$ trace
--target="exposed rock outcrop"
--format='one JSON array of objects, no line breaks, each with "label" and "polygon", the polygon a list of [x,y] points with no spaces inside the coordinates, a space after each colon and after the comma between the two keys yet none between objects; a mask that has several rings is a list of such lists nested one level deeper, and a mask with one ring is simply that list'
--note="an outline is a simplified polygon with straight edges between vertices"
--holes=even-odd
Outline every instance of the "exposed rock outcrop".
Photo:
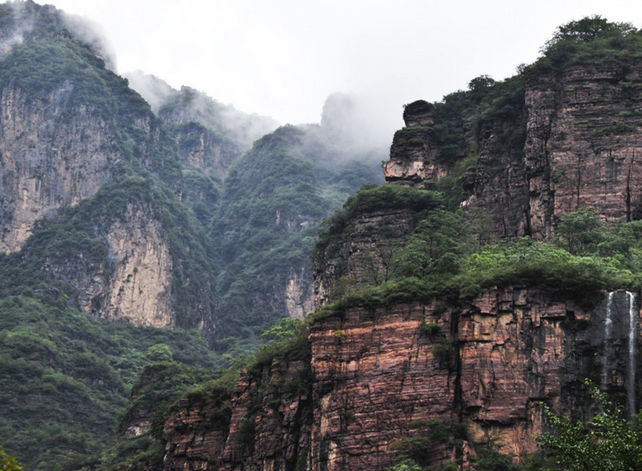
[{"label": "exposed rock outcrop", "polygon": [[[500,450],[517,458],[536,451],[535,437],[543,431],[541,400],[566,413],[582,403],[585,392],[582,381],[589,376],[616,395],[626,396],[631,374],[628,368],[628,338],[632,328],[638,341],[640,312],[637,296],[622,290],[603,297],[599,305],[589,309],[580,307],[576,301],[535,289],[511,288],[486,290],[462,310],[454,310],[438,299],[425,303],[400,303],[387,308],[351,308],[314,322],[310,335],[312,396],[283,394],[284,389],[307,367],[301,362],[276,362],[264,370],[259,381],[256,373],[244,373],[230,398],[226,426],[204,431],[205,424],[218,420],[219,412],[212,412],[212,404],[224,401],[220,392],[195,401],[184,400],[164,429],[167,439],[165,470],[192,469],[218,470],[243,469],[289,469],[285,463],[308,462],[312,471],[351,469],[385,469],[396,460],[398,445],[406,437],[427,437],[451,421],[466,424],[469,443],[463,449],[474,453],[475,444],[493,441]],[[429,456],[431,465],[451,459],[463,450],[436,439]],[[311,420],[311,435],[297,428],[306,423],[298,420]],[[604,329],[607,317],[612,321],[612,329]],[[634,312],[635,322],[630,325],[630,312]],[[640,374],[634,385],[638,391]]]},{"label": "exposed rock outcrop", "polygon": [[352,223],[353,230],[348,237],[343,237],[326,246],[324,250],[315,254],[313,262],[314,286],[314,305],[318,309],[327,303],[338,299],[369,284],[378,284],[392,277],[393,260],[397,253],[408,240],[415,226],[414,214],[411,210],[399,208],[384,210],[376,209],[358,214]]},{"label": "exposed rock outcrop", "polygon": [[[608,299],[592,310],[581,309],[573,300],[555,298],[543,291],[510,288],[484,292],[461,312],[440,312],[434,304],[400,304],[388,309],[350,309],[342,316],[330,317],[315,324],[310,335],[314,381],[314,424],[312,436],[312,470],[367,469],[385,469],[395,458],[393,443],[403,437],[418,435],[414,422],[428,419],[461,420],[468,425],[470,440],[487,443],[491,436],[503,451],[517,457],[536,451],[535,436],[543,431],[540,401],[547,402],[557,409],[568,411],[580,400],[583,378],[592,377],[599,383],[599,371],[609,370],[608,386],[615,392],[624,393],[629,325],[630,296],[624,292],[615,292],[610,314],[619,322],[609,339],[605,339],[604,326]],[[620,350],[616,362],[605,365],[597,354],[611,344]],[[637,322],[633,327],[638,338],[639,308],[634,305]],[[434,464],[444,458],[437,453]]]},{"label": "exposed rock outcrop", "polygon": [[313,284],[309,282],[309,273],[303,268],[297,271],[290,269],[290,277],[285,292],[287,314],[291,318],[303,319],[314,310],[313,293]]},{"label": "exposed rock outcrop", "polygon": [[309,389],[309,361],[287,361],[266,367],[252,373],[244,372],[231,393],[217,387],[207,395],[181,400],[176,413],[172,415],[165,425],[164,436],[167,444],[163,470],[261,470],[285,471],[293,469],[307,469],[310,440],[311,396]]},{"label": "exposed rock outcrop", "polygon": [[[514,79],[524,82],[522,91],[516,90],[511,98],[513,109],[509,112],[497,111],[490,117],[479,116],[469,109],[471,123],[453,126],[434,117],[429,103],[419,101],[407,106],[404,115],[406,127],[395,134],[390,159],[384,166],[385,180],[398,185],[421,185],[434,182],[452,174],[456,162],[462,162],[463,155],[476,155],[477,159],[462,168],[469,173],[463,175],[464,206],[472,210],[481,210],[491,215],[498,238],[531,235],[543,240],[551,238],[562,216],[592,205],[605,220],[623,219],[629,221],[639,217],[642,205],[642,167],[639,158],[642,133],[639,123],[639,110],[642,100],[639,91],[642,66],[637,59],[625,62],[610,61],[568,66],[561,71],[536,64]],[[464,148],[450,158],[444,158],[458,126],[466,129],[467,137],[459,142]],[[441,139],[439,144],[436,134],[439,126],[450,129]],[[477,106],[472,97],[469,106]]]},{"label": "exposed rock outcrop", "polygon": [[74,88],[73,83],[65,82],[62,86],[53,91],[46,99],[34,102],[34,98],[17,87],[6,86],[1,90],[0,107],[0,151],[2,155],[0,198],[1,211],[0,226],[0,252],[16,252],[32,232],[35,221],[43,218],[56,216],[60,210],[94,195],[102,185],[113,177],[119,157],[110,144],[114,138],[104,120],[91,114],[86,108],[75,110],[75,120],[68,120],[70,96]]},{"label": "exposed rock outcrop", "polygon": [[80,287],[79,291],[82,301],[85,296],[90,299],[80,303],[83,311],[111,320],[121,320],[126,319],[136,325],[163,327],[172,326],[175,322],[171,293],[173,267],[167,235],[161,223],[155,219],[151,208],[137,207],[128,204],[126,213],[120,218],[112,223],[106,237],[111,257],[110,263],[112,270],[108,277],[99,277],[110,280],[96,292]]},{"label": "exposed rock outcrop", "polygon": [[554,72],[526,74],[527,137],[524,152],[527,172],[532,233],[541,238],[550,238],[555,225],[562,216],[583,207],[592,206],[607,220],[623,218],[628,221],[639,214],[642,203],[642,162],[636,158],[642,150],[642,130],[639,125],[639,111],[642,100],[639,91],[642,64],[634,62],[567,67],[561,75],[556,77]]}]

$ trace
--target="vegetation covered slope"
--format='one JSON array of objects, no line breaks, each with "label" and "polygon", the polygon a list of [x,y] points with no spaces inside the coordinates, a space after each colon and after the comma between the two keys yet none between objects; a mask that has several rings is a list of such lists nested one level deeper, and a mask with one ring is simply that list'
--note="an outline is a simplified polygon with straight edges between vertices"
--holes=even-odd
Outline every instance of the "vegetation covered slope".
[{"label": "vegetation covered slope", "polygon": [[[66,159],[76,148],[94,150],[83,157],[79,168],[66,169],[71,178],[82,179],[82,170],[104,154],[108,170],[96,191],[75,205],[62,205],[32,226],[33,234],[18,252],[0,255],[0,442],[31,469],[64,469],[76,461],[97,452],[112,441],[118,414],[124,410],[131,387],[146,364],[157,361],[156,350],[168,347],[177,363],[213,368],[218,361],[196,330],[170,330],[136,327],[126,322],[107,323],[90,316],[92,310],[100,311],[100,296],[85,304],[91,286],[110,286],[119,257],[112,235],[114,225],[130,224],[134,233],[148,226],[156,228],[162,240],[167,242],[172,269],[171,284],[165,287],[170,295],[175,325],[186,329],[203,328],[204,318],[212,311],[211,241],[189,207],[180,201],[183,179],[176,141],[139,95],[128,88],[127,81],[110,72],[91,48],[63,27],[62,12],[28,2],[0,7],[0,19],[13,25],[23,36],[0,61],[0,87],[3,97],[20,96],[23,114],[31,117],[24,125],[56,130],[53,135],[70,146],[57,149],[45,148],[48,142],[32,140],[18,169],[28,168],[36,179],[54,179],[53,174],[38,174],[37,159],[52,151],[50,162]],[[16,173],[5,169],[3,177],[3,205],[11,202],[8,193]],[[3,208],[3,221],[13,218],[11,210]],[[26,23],[16,10],[31,12]],[[141,220],[131,220],[131,215],[145,215]],[[90,312],[79,312],[82,306],[91,306]],[[144,245],[147,241],[119,241]],[[203,373],[190,384],[206,378]]]},{"label": "vegetation covered slope", "polygon": [[[309,258],[320,220],[332,213],[345,198],[366,182],[379,180],[379,170],[374,162],[378,155],[355,158],[340,148],[335,148],[326,141],[323,128],[285,126],[257,141],[252,149],[235,165],[226,181],[219,212],[212,227],[212,238],[220,243],[217,315],[220,325],[216,332],[216,340],[225,346],[239,337],[249,340],[254,346],[262,332],[286,315],[301,317],[312,310],[311,273],[309,267]],[[288,287],[292,287],[289,307],[285,294]]]},{"label": "vegetation covered slope", "polygon": [[[308,326],[327,318],[343,316],[348,308],[360,306],[373,313],[377,307],[390,307],[396,303],[440,300],[434,310],[459,309],[487,287],[512,285],[538,287],[590,305],[599,289],[640,289],[642,231],[639,220],[604,223],[594,209],[586,208],[565,216],[558,225],[556,238],[546,243],[523,237],[500,241],[488,238],[483,220],[476,220],[459,208],[471,176],[463,158],[500,123],[502,134],[517,148],[524,143],[523,129],[511,129],[506,123],[524,113],[522,77],[498,84],[485,77],[471,82],[470,90],[458,93],[435,107],[435,114],[444,120],[425,132],[434,133],[444,149],[441,157],[455,161],[452,175],[437,182],[425,181],[427,189],[391,186],[367,186],[345,204],[344,208],[324,223],[315,251],[322,264],[350,244],[360,230],[387,243],[393,250],[371,254],[369,276],[352,285],[349,272],[340,273],[346,282],[333,301],[289,333],[294,339],[264,347],[248,366],[248,377],[258,383],[269,367],[297,361],[309,362]],[[301,223],[317,221],[326,195],[323,178],[333,178],[333,164],[324,164],[322,144],[310,139],[309,132],[319,130],[286,127],[262,139],[229,175],[221,205],[220,217],[214,220],[212,233],[222,238],[219,304],[223,320],[234,315],[260,326],[283,308],[268,306],[283,280],[274,280],[277,267],[288,267],[300,261],[303,247],[298,241],[311,235]],[[454,422],[418,422],[411,427],[418,432],[414,439],[399,438],[394,445],[400,461],[393,470],[457,469],[462,465],[464,440],[469,438],[465,428]],[[266,391],[275,398],[292,386],[303,394],[309,392],[311,378],[301,375],[302,383],[280,382],[281,390],[261,390],[249,400],[248,419],[238,424],[241,458],[248,457],[255,443],[257,416],[271,416],[281,405],[278,399],[266,401]],[[186,395],[184,400],[210,400],[216,407],[216,420],[202,425],[205,430],[226,431],[230,426],[230,384],[211,383]],[[359,227],[358,220],[367,214],[389,214],[402,209],[411,214],[411,232],[405,240],[393,246],[388,222]],[[467,443],[475,447],[476,455],[468,455],[470,468],[480,471],[521,469],[509,457],[498,455],[490,444]],[[234,353],[235,333],[254,340],[258,331],[240,322],[220,325],[221,343]],[[455,461],[430,467],[429,455],[434,441],[454,447]],[[425,323],[418,326],[421,336],[441,338],[440,325]],[[452,352],[452,342],[435,343],[435,350],[448,359]],[[556,469],[550,463],[533,463],[529,469]],[[287,175],[297,175],[283,187],[275,183]],[[342,330],[331,334],[338,344],[344,340]],[[492,153],[486,153],[487,170],[493,169]],[[271,330],[280,335],[292,324]],[[156,443],[156,460],[163,448]],[[566,327],[581,330],[580,322]],[[482,156],[472,155],[473,163]]]},{"label": "vegetation covered slope", "polygon": [[[317,224],[365,181],[378,178],[376,170],[380,156],[370,157],[369,163],[349,162],[345,152],[327,145],[318,130],[286,128],[268,139],[241,162],[219,205],[222,182],[214,166],[203,169],[188,159],[221,143],[237,149],[258,131],[225,121],[229,116],[217,107],[201,109],[203,97],[186,88],[166,104],[160,120],[125,80],[110,72],[91,47],[65,28],[59,11],[27,2],[23,5],[39,19],[24,29],[23,42],[8,44],[10,50],[0,63],[0,87],[4,96],[19,96],[28,122],[47,130],[68,145],[58,146],[34,139],[24,145],[30,150],[33,143],[44,149],[33,154],[57,165],[78,149],[78,167],[61,165],[59,170],[76,185],[83,172],[105,155],[105,172],[92,191],[59,206],[34,223],[32,233],[18,252],[0,255],[0,299],[2,314],[0,333],[1,444],[31,469],[68,469],[100,453],[112,442],[118,414],[123,412],[129,392],[146,364],[159,360],[157,353],[168,346],[175,362],[169,369],[179,391],[216,374],[211,368],[253,350],[259,344],[262,331],[288,313],[283,299],[289,275],[305,271]],[[122,234],[144,233],[150,226],[169,252],[170,278],[164,289],[172,310],[171,330],[136,327],[125,322],[108,323],[90,316],[102,316],[109,297],[102,290],[118,281],[118,267],[149,240],[114,239],[115,228],[131,227]],[[203,336],[210,340],[227,338],[228,356],[223,359],[206,347]],[[250,210],[274,212],[273,217],[243,220],[235,216]],[[31,177],[45,181],[52,176],[34,164]],[[3,22],[20,19],[11,8],[3,6]],[[4,192],[9,188],[14,174],[4,173]],[[133,245],[132,252],[120,253],[119,243]],[[255,247],[254,232],[267,237]],[[215,277],[228,284],[217,291]],[[166,400],[179,394],[170,387]],[[301,227],[293,218],[306,216]],[[273,221],[281,212],[284,216],[280,224]],[[23,161],[16,160],[19,169],[26,168]],[[121,292],[130,286],[128,275]],[[236,241],[229,234],[240,234]]]}]

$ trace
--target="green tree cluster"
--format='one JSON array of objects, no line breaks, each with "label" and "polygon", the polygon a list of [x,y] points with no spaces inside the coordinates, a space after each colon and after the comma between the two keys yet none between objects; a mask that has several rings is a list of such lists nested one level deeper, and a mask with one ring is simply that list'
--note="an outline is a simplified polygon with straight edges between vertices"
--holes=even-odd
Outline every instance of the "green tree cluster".
[{"label": "green tree cluster", "polygon": [[24,471],[18,462],[17,458],[8,455],[2,447],[0,447],[0,471]]},{"label": "green tree cluster", "polygon": [[554,469],[562,469],[570,471],[633,471],[642,469],[642,431],[636,425],[625,418],[624,407],[614,406],[605,394],[587,379],[586,384],[598,410],[592,419],[584,422],[556,414],[546,407],[545,411],[550,426],[555,431],[543,434],[540,438],[540,444],[555,464]]}]

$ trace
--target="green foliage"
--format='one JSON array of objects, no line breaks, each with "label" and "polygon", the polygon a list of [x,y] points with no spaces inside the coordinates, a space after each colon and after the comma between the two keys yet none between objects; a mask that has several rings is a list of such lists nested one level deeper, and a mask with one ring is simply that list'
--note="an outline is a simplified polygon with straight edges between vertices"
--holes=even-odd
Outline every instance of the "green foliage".
[{"label": "green foliage", "polygon": [[[592,257],[572,254],[553,243],[544,243],[525,238],[505,242],[495,245],[487,245],[480,250],[469,255],[461,255],[451,260],[451,265],[461,267],[458,274],[449,274],[449,270],[437,270],[422,277],[397,278],[374,286],[351,292],[344,297],[325,306],[314,314],[314,320],[343,315],[347,309],[358,306],[373,310],[388,307],[399,302],[428,302],[437,297],[445,299],[454,306],[472,299],[485,289],[495,286],[529,286],[546,288],[553,292],[573,296],[582,303],[589,304],[601,289],[637,289],[641,282],[640,275],[635,271],[642,261],[641,253],[635,244],[642,239],[642,224],[635,222],[622,225],[616,232],[621,235],[599,245],[605,255]],[[415,259],[421,261],[427,254],[417,251]],[[627,250],[631,255],[625,259]]]},{"label": "green foliage", "polygon": [[555,47],[559,47],[560,43],[591,43],[591,42],[619,37],[625,37],[637,31],[630,23],[612,23],[598,15],[590,17],[585,17],[579,20],[567,23],[559,27],[550,40],[549,39],[542,50],[546,53],[550,53]]},{"label": "green foliage", "polygon": [[220,199],[220,188],[222,183],[213,177],[205,174],[199,169],[188,167],[183,168],[184,193],[183,194],[184,200],[190,207],[201,224],[206,227],[209,227]]},{"label": "green foliage", "polygon": [[391,449],[395,451],[402,463],[408,460],[422,467],[428,466],[436,445],[440,444],[444,444],[455,449],[457,459],[461,459],[463,451],[463,442],[469,440],[467,428],[463,424],[447,420],[432,419],[423,421],[415,421],[412,423],[415,434],[404,437],[392,443]]},{"label": "green foliage", "polygon": [[607,232],[596,210],[592,206],[567,215],[563,217],[556,229],[556,243],[574,255],[590,255],[598,253],[598,245],[607,240],[608,236]]},{"label": "green foliage", "polygon": [[169,346],[163,343],[150,346],[146,353],[147,358],[152,362],[171,362],[173,359],[173,355],[171,350]]},{"label": "green foliage", "polygon": [[541,70],[546,70],[551,67],[559,71],[568,65],[577,64],[604,66],[609,66],[616,70],[625,70],[632,55],[639,56],[642,51],[642,34],[629,23],[612,23],[599,16],[593,16],[570,22],[559,27],[552,37],[541,50],[543,57],[528,69],[531,73]]},{"label": "green foliage", "polygon": [[623,407],[614,407],[606,395],[587,379],[586,384],[599,411],[592,419],[585,423],[580,422],[556,414],[545,408],[549,424],[555,431],[540,436],[540,444],[553,459],[558,468],[570,471],[616,471],[642,469],[642,432],[624,417]]},{"label": "green foliage", "polygon": [[428,217],[420,222],[407,246],[401,250],[396,262],[400,276],[421,278],[435,274],[456,274],[459,270],[459,265],[466,255],[472,252],[478,247],[473,235],[473,229],[469,219],[462,211],[452,212],[444,210],[435,210],[430,213]]},{"label": "green foliage", "polygon": [[237,357],[242,351],[254,350],[262,343],[261,334],[281,319],[286,309],[282,299],[274,293],[281,293],[292,279],[307,278],[310,254],[318,229],[318,222],[334,210],[366,180],[381,180],[380,169],[374,164],[369,166],[361,160],[350,159],[332,146],[318,129],[285,126],[258,140],[250,151],[237,162],[226,180],[220,208],[212,226],[212,237],[221,243],[218,253],[219,276],[217,282],[218,301],[217,310],[221,317],[215,339],[218,347]]},{"label": "green foliage", "polygon": [[318,255],[328,249],[332,250],[340,241],[343,236],[350,231],[350,224],[357,216],[365,213],[390,209],[406,209],[418,213],[427,212],[438,207],[442,204],[442,199],[440,194],[436,192],[403,186],[385,185],[377,186],[372,185],[364,187],[354,196],[347,199],[342,210],[336,212],[329,218],[322,222],[314,252]]},{"label": "green foliage", "polygon": [[422,471],[422,468],[418,465],[411,459],[406,459],[388,468],[388,471]]},{"label": "green foliage", "polygon": [[630,134],[635,132],[636,130],[634,127],[624,123],[614,123],[614,124],[600,129],[593,132],[593,137],[600,137],[614,135]]},{"label": "green foliage", "polygon": [[272,327],[267,330],[262,334],[261,338],[269,340],[275,340],[279,341],[287,339],[292,337],[296,335],[297,330],[300,326],[302,322],[300,319],[292,318],[285,318],[280,321],[280,323]]},{"label": "green foliage", "polygon": [[419,335],[430,337],[428,338],[433,338],[441,334],[441,325],[436,322],[427,322],[423,319],[418,328]]},{"label": "green foliage", "polygon": [[310,345],[308,340],[309,332],[309,323],[306,321],[298,324],[291,337],[280,341],[274,341],[262,346],[256,353],[254,357],[247,367],[248,371],[258,374],[264,367],[268,367],[275,361],[307,360],[311,357]]},{"label": "green foliage", "polygon": [[375,287],[368,287],[353,293],[316,311],[310,319],[314,321],[336,316],[343,316],[347,309],[354,307],[363,307],[373,310],[379,307],[387,307],[397,303],[413,301],[420,302],[427,302],[440,292],[438,284],[427,280],[420,280],[416,278],[406,278],[396,281],[391,281],[385,282]]},{"label": "green foliage", "polygon": [[[0,403],[0,440],[11,452],[19,455],[29,469],[59,470],[78,459],[97,453],[112,440],[118,414],[125,408],[130,389],[149,360],[147,352],[154,345],[165,344],[173,351],[176,368],[182,363],[198,364],[211,367],[217,362],[215,355],[206,347],[200,335],[180,330],[163,330],[95,320],[73,309],[59,307],[25,296],[10,296],[0,300],[0,388],[3,392],[3,399]],[[164,392],[159,387],[159,394],[169,394],[170,388]]]},{"label": "green foliage", "polygon": [[7,455],[2,447],[0,447],[0,471],[23,471],[23,469],[18,462],[18,460],[14,457]]},{"label": "green foliage", "polygon": [[466,290],[466,285],[474,285],[482,287],[515,285],[544,287],[557,292],[567,292],[581,299],[602,289],[633,288],[639,284],[639,278],[620,264],[613,258],[599,258],[575,256],[551,243],[542,243],[525,238],[514,242],[484,247],[482,251],[471,255],[467,261],[463,275],[453,280],[462,290]]},{"label": "green foliage", "polygon": [[445,368],[449,367],[454,356],[456,345],[452,340],[445,339],[441,339],[434,343],[432,347],[432,352],[437,360],[438,360],[441,367]]}]

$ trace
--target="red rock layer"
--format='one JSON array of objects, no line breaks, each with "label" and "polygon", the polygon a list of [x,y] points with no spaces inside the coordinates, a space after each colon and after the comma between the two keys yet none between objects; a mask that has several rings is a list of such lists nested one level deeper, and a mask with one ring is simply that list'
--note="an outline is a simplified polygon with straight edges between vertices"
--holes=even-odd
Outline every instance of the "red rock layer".
[{"label": "red rock layer", "polygon": [[[183,401],[165,426],[164,435],[166,442],[165,470],[253,470],[290,471],[385,470],[398,458],[397,446],[404,437],[427,437],[430,444],[424,458],[430,464],[466,457],[478,443],[493,443],[502,451],[517,459],[536,450],[536,438],[543,426],[540,404],[542,400],[563,413],[583,404],[586,393],[583,383],[588,376],[617,397],[626,395],[630,297],[625,291],[613,293],[611,305],[612,328],[609,340],[605,340],[606,299],[588,311],[571,299],[556,297],[545,291],[509,288],[488,290],[462,309],[445,311],[443,302],[401,304],[372,310],[356,307],[313,323],[310,335],[311,361],[276,361],[259,372],[243,373],[232,394],[219,391],[204,397]],[[433,429],[450,422],[465,424],[469,438],[458,446],[430,435]]]},{"label": "red rock layer", "polygon": [[308,386],[304,380],[308,366],[300,361],[275,364],[259,373],[243,373],[231,394],[219,389],[204,397],[182,400],[176,411],[165,424],[163,437],[166,443],[164,470],[260,470],[283,471],[293,469],[297,466],[306,466],[309,452],[310,396],[302,391]]},{"label": "red rock layer", "polygon": [[540,238],[549,238],[560,217],[582,207],[593,206],[607,220],[639,216],[642,205],[642,161],[639,157],[642,151],[642,130],[639,125],[640,94],[631,92],[631,85],[635,83],[638,88],[641,66],[637,64],[599,64],[568,67],[559,78],[554,78],[554,72],[527,75],[525,100],[528,113],[527,131],[528,135],[524,150],[529,186],[532,231]]},{"label": "red rock layer", "polygon": [[[465,207],[485,213],[491,218],[497,237],[532,235],[543,240],[549,240],[562,216],[592,205],[605,220],[623,219],[628,221],[642,217],[642,127],[640,119],[642,66],[637,59],[628,63],[596,60],[594,64],[567,66],[562,72],[536,65],[524,73],[524,109],[507,118],[503,117],[482,120],[478,124],[475,143],[467,139],[463,155],[456,157],[460,162],[464,154],[477,156],[469,175],[464,175]],[[453,173],[454,161],[440,157],[442,151],[431,134],[434,119],[429,105],[418,105],[403,112],[407,127],[395,133],[389,161],[383,166],[387,182],[402,185],[422,185],[427,181],[436,181]]]},{"label": "red rock layer", "polygon": [[[312,431],[312,470],[318,471],[386,469],[396,457],[393,443],[405,436],[418,435],[412,421],[431,419],[463,421],[467,425],[471,442],[489,442],[492,438],[501,450],[517,458],[536,449],[535,437],[542,432],[541,400],[560,410],[569,410],[580,395],[584,378],[595,376],[605,368],[598,353],[603,347],[604,304],[590,312],[578,307],[573,300],[555,299],[541,290],[509,289],[487,291],[459,314],[448,312],[436,316],[432,305],[410,304],[370,312],[361,308],[350,309],[342,316],[335,316],[316,323],[310,336],[314,379],[314,425]],[[619,374],[614,374],[608,386],[614,391],[621,390],[626,355],[623,351],[620,359],[607,367]],[[615,294],[619,300],[616,317],[627,318],[626,293]],[[431,459],[435,463],[452,456],[453,450],[439,449]],[[627,333],[624,321],[614,334],[624,344]],[[420,333],[422,320],[432,326],[432,336]]]},{"label": "red rock layer", "polygon": [[414,305],[400,305],[388,311],[380,310],[372,312],[359,308],[349,310],[344,317],[333,317],[314,324],[310,338],[312,347],[314,383],[314,425],[312,431],[312,471],[383,469],[391,465],[396,454],[390,448],[394,441],[409,434],[409,423],[416,419],[439,418],[453,418],[455,411],[453,402],[456,394],[454,359],[434,354],[435,341],[449,342],[450,335],[438,336],[433,339],[420,335],[418,327],[422,320],[437,322],[444,333],[451,331],[448,318],[438,319],[432,315],[432,306]]}]

